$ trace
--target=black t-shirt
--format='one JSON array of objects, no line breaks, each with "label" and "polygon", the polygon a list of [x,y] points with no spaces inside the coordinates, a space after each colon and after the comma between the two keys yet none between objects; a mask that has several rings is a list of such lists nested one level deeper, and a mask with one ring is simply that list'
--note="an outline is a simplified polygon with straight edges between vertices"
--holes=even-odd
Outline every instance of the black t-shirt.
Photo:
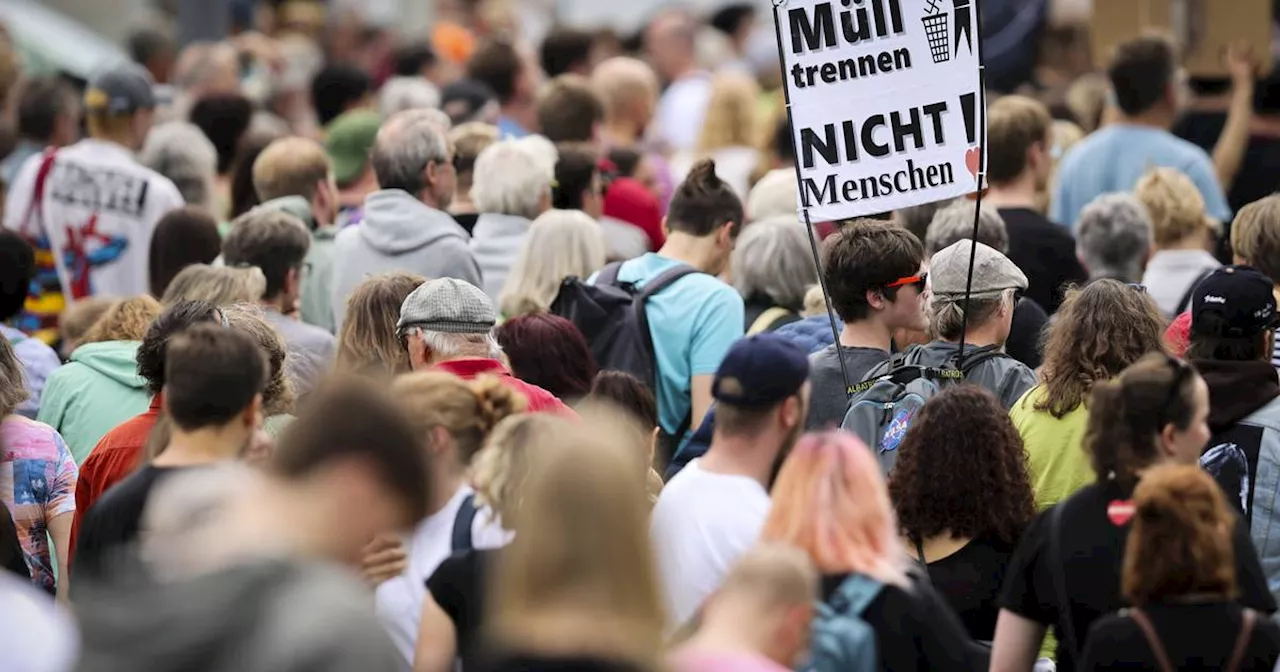
[{"label": "black t-shirt", "polygon": [[[1243,609],[1235,603],[1215,602],[1214,603],[1154,604],[1143,607],[1173,667],[1181,671],[1226,669],[1242,629]],[[1091,628],[1079,669],[1119,669],[1148,670],[1159,669],[1158,661],[1146,637],[1132,617],[1120,613],[1101,617]],[[1280,655],[1280,626],[1260,614],[1256,619],[1239,670],[1243,672],[1272,672]]]},{"label": "black t-shirt", "polygon": [[457,652],[463,663],[463,669],[476,670],[480,636],[484,622],[483,614],[486,597],[486,578],[497,552],[492,550],[471,550],[457,553],[443,561],[426,581],[426,586],[432,597],[454,624],[457,641]]},{"label": "black t-shirt", "polygon": [[[750,330],[757,320],[767,311],[778,306],[766,298],[753,297],[744,303],[744,330]],[[775,318],[770,322],[765,331],[773,331],[784,325],[799,321],[801,317],[796,312],[787,309],[788,313]]]},{"label": "black t-shirt", "polygon": [[78,575],[87,574],[99,577],[114,554],[123,547],[135,541],[139,533],[142,516],[151,493],[160,482],[172,475],[184,471],[189,468],[168,468],[146,465],[106,491],[100,499],[87,511],[80,527],[75,552],[74,572]]},{"label": "black t-shirt", "polygon": [[452,217],[470,236],[478,220],[479,214],[477,213],[463,213],[459,214],[451,214]]},{"label": "black t-shirt", "polygon": [[1062,302],[1065,287],[1071,284],[1084,284],[1088,277],[1076,254],[1076,242],[1069,230],[1049,220],[1038,212],[1027,208],[1001,208],[999,213],[1005,222],[1009,241],[1008,258],[1022,270],[1029,280],[1025,296],[1034,301],[1049,314],[1055,313]]},{"label": "black t-shirt", "polygon": [[[1233,211],[1238,211],[1243,206],[1272,194],[1280,187],[1280,138],[1250,136],[1244,158],[1227,195],[1228,202]],[[1226,124],[1227,116],[1225,112],[1200,111],[1184,113],[1171,130],[1174,134],[1200,147],[1211,154]]]},{"label": "black t-shirt", "polygon": [[[882,670],[887,672],[926,671],[965,671],[988,670],[990,650],[971,639],[960,622],[942,597],[932,588],[924,577],[912,575],[913,581],[908,589],[886,584],[862,614],[862,618],[876,632],[876,644]],[[822,578],[823,600],[829,599],[848,575],[827,575]]]},{"label": "black t-shirt", "polygon": [[1048,323],[1048,316],[1040,305],[1024,296],[1016,305],[1012,317],[1010,334],[1005,345],[1007,355],[1033,369],[1039,368],[1042,360],[1041,341],[1044,330]]},{"label": "black t-shirt", "polygon": [[937,592],[944,597],[964,625],[970,636],[978,641],[993,641],[999,608],[998,600],[1008,563],[1015,546],[985,535],[972,540],[957,552],[929,564],[927,568],[930,580]]},{"label": "black t-shirt", "polygon": [[[1053,557],[1049,532],[1053,508],[1037,517],[1023,536],[1009,564],[1000,602],[1001,607],[1030,620],[1053,627],[1058,643],[1056,659],[1059,670],[1073,671],[1076,652],[1071,650],[1062,627],[1067,615],[1055,584],[1055,573],[1060,572],[1063,591],[1070,596],[1069,610],[1077,646],[1082,646],[1091,625],[1101,617],[1127,606],[1120,594],[1121,564],[1130,523],[1114,524],[1108,514],[1110,503],[1129,500],[1133,491],[1124,492],[1114,480],[1087,486],[1057,506],[1064,506],[1057,543],[1060,557]],[[1233,533],[1239,602],[1264,614],[1271,614],[1277,609],[1246,527],[1239,519]]]}]

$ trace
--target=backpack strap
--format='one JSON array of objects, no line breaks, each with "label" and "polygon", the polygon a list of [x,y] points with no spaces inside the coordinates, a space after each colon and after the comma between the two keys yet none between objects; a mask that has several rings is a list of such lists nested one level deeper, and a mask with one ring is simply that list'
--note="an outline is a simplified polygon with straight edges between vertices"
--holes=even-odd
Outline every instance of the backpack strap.
[{"label": "backpack strap", "polygon": [[43,198],[48,177],[54,165],[57,150],[51,147],[44,152],[34,180],[32,198],[23,217],[20,233],[31,238],[37,238],[39,233],[33,234],[29,231],[32,218],[38,212],[43,212]]},{"label": "backpack strap", "polygon": [[847,577],[827,602],[835,613],[860,615],[881,592],[882,584],[871,578],[858,573],[854,573]]},{"label": "backpack strap", "polygon": [[471,493],[465,496],[455,517],[451,538],[451,548],[453,553],[474,549],[472,534],[473,523],[478,513],[478,509],[475,503],[475,494]]},{"label": "backpack strap", "polygon": [[1257,612],[1245,607],[1242,614],[1242,623],[1241,630],[1226,668],[1226,672],[1238,672],[1257,621]]},{"label": "backpack strap", "polygon": [[774,306],[761,313],[746,332],[747,336],[755,335],[766,332],[775,322],[793,314],[792,311],[782,307]]},{"label": "backpack strap", "polygon": [[618,285],[618,276],[623,262],[618,261],[607,265],[598,273],[596,284],[607,285]]},{"label": "backpack strap", "polygon": [[1063,500],[1055,505],[1049,515],[1049,555],[1051,559],[1050,572],[1052,576],[1056,598],[1059,603],[1059,621],[1062,628],[1063,639],[1074,659],[1080,655],[1072,615],[1070,594],[1067,590],[1065,576],[1066,562],[1063,557],[1060,543],[1061,531],[1061,520],[1067,501]]},{"label": "backpack strap", "polygon": [[1209,276],[1215,269],[1209,269],[1202,272],[1190,285],[1180,299],[1177,307],[1174,313],[1174,318],[1187,310],[1191,302],[1195,290],[1201,282]]},{"label": "backpack strap", "polygon": [[1142,631],[1156,659],[1161,672],[1174,672],[1174,668],[1160,639],[1153,625],[1145,613],[1139,608],[1126,609],[1126,614],[1137,624]]}]

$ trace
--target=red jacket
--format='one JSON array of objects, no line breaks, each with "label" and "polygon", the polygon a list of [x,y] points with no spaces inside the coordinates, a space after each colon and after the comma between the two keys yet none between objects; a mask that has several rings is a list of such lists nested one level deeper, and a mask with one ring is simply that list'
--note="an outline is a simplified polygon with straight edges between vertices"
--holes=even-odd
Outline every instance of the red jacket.
[{"label": "red jacket", "polygon": [[548,412],[576,419],[578,415],[551,393],[540,387],[525,382],[513,376],[503,363],[497,360],[484,358],[450,360],[435,365],[435,369],[455,375],[465,380],[471,380],[481,375],[492,375],[498,377],[504,385],[523,395],[527,399],[529,412]]},{"label": "red jacket", "polygon": [[76,490],[76,510],[74,515],[68,556],[70,560],[75,549],[80,526],[87,511],[108,489],[134,472],[143,454],[150,433],[158,420],[162,405],[162,395],[155,395],[147,411],[118,425],[103,436],[80,467]]}]

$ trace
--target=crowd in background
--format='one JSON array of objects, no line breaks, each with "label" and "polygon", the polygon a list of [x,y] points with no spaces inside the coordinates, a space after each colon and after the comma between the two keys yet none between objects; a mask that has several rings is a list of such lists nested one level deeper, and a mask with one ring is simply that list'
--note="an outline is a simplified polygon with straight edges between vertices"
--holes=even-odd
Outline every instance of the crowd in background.
[{"label": "crowd in background", "polygon": [[[0,49],[3,214],[0,247],[0,662],[2,670],[755,670],[1274,669],[1280,658],[1280,540],[1280,350],[1276,345],[1280,223],[1272,77],[1257,54],[1235,46],[1223,56],[1228,78],[1186,81],[1174,43],[1149,35],[1120,44],[1102,72],[1074,71],[1053,37],[993,54],[984,195],[845,221],[802,224],[777,57],[755,39],[772,19],[752,5],[659,11],[631,38],[555,25],[538,45],[524,41],[511,2],[444,2],[430,35],[402,35],[308,3],[264,4],[256,25],[222,42],[177,45],[163,29],[140,29],[129,42],[133,62],[106,64],[86,82],[23,74],[13,48]],[[910,370],[955,371],[906,396],[876,397]]]}]

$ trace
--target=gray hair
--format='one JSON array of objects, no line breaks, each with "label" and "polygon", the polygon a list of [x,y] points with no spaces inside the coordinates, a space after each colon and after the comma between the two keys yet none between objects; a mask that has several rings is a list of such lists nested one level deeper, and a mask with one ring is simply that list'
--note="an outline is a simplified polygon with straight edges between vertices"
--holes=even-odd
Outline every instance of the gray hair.
[{"label": "gray hair", "polygon": [[1077,250],[1092,279],[1106,277],[1128,282],[1140,282],[1152,245],[1152,222],[1144,206],[1132,195],[1125,193],[1114,193],[1101,195],[1083,209],[1076,226]]},{"label": "gray hair", "polygon": [[953,202],[952,200],[943,200],[896,210],[892,214],[892,222],[910,232],[923,242],[925,238],[927,230],[931,223],[935,214]]},{"label": "gray hair", "polygon": [[420,336],[431,351],[440,358],[449,358],[470,356],[494,359],[501,359],[503,352],[492,330],[482,334],[466,334],[431,331],[415,327],[411,330]]},{"label": "gray hair", "polygon": [[478,156],[475,163],[471,196],[478,211],[482,213],[505,214],[533,219],[539,216],[544,199],[548,197],[554,176],[554,158],[549,164],[542,146],[523,140],[502,140],[487,147]]},{"label": "gray hair", "polygon": [[211,210],[217,164],[217,151],[202,131],[195,125],[184,121],[172,121],[155,126],[148,134],[145,143],[138,156],[141,163],[171,180],[175,185],[187,204]]},{"label": "gray hair", "polygon": [[238,268],[200,264],[192,264],[177,274],[166,289],[161,303],[166,307],[170,307],[182,301],[203,301],[219,307],[245,303],[256,304],[265,293],[267,283],[263,273],[258,267]]},{"label": "gray hair", "polygon": [[[976,202],[966,200],[959,200],[936,212],[926,232],[924,242],[925,254],[930,257],[939,251],[961,241],[973,238]],[[983,207],[978,214],[978,241],[1002,253],[1007,253],[1009,244],[1008,234],[1004,220],[995,209]]]},{"label": "gray hair", "polygon": [[441,100],[440,92],[432,83],[421,77],[408,77],[398,76],[390,79],[384,84],[379,94],[379,112],[385,118],[406,110],[439,108]]},{"label": "gray hair", "polygon": [[755,296],[766,296],[775,304],[798,312],[804,305],[805,295],[809,287],[818,281],[818,275],[804,226],[794,215],[774,217],[747,225],[738,240],[732,254],[733,284],[745,300]]},{"label": "gray hair", "polygon": [[371,154],[371,164],[379,185],[383,189],[401,189],[417,197],[426,187],[424,172],[430,163],[447,161],[449,143],[445,131],[440,128],[438,119],[433,115],[422,114],[431,110],[408,110],[394,115],[385,121],[377,134]]},{"label": "gray hair", "polygon": [[984,325],[994,316],[1000,306],[1008,301],[1011,307],[1013,303],[1014,290],[1006,290],[997,297],[984,299],[970,298],[968,305],[970,319],[965,323],[965,301],[961,298],[941,297],[935,294],[929,304],[930,331],[936,337],[953,341],[958,340],[961,334],[966,328],[970,330]]}]

